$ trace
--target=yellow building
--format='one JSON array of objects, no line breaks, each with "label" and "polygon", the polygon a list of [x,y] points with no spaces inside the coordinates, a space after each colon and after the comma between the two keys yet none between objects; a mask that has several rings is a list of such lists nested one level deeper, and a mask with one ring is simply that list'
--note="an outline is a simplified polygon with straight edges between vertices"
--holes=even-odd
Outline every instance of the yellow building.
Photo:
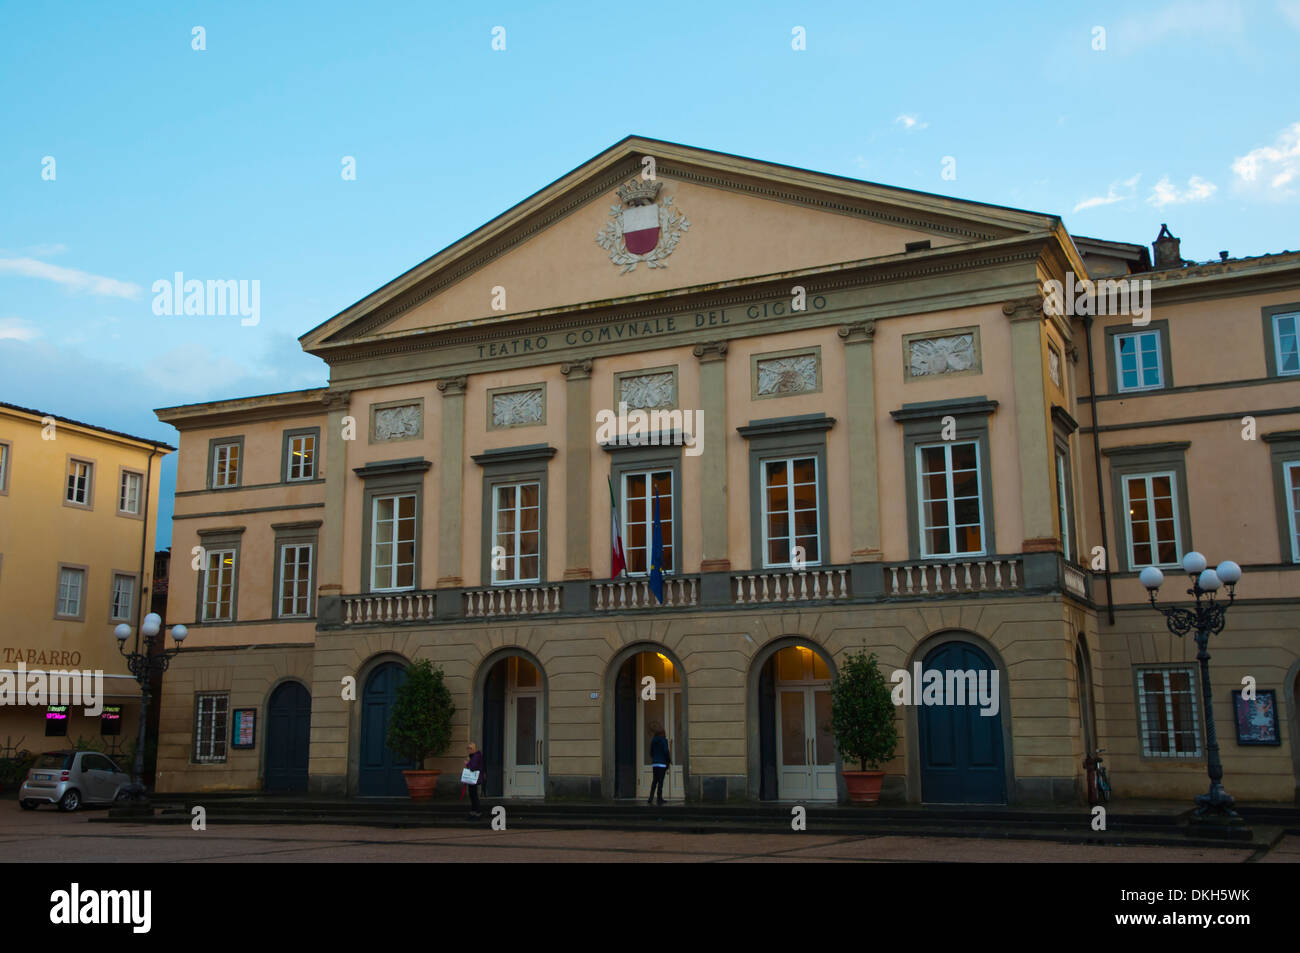
[{"label": "yellow building", "polygon": [[[645,797],[653,728],[663,727],[674,755],[669,798],[838,799],[844,788],[827,718],[831,680],[849,652],[875,651],[885,671],[984,672],[987,705],[900,705],[898,754],[888,766],[885,797],[916,802],[1078,802],[1088,753],[1106,747],[1117,794],[1183,797],[1205,788],[1206,736],[1193,648],[1167,634],[1136,581],[1136,570],[1196,546],[1245,566],[1240,599],[1215,647],[1214,707],[1231,792],[1243,797],[1291,799],[1300,773],[1291,739],[1300,641],[1294,490],[1300,414],[1288,394],[1300,297],[1300,254],[1192,266],[1131,244],[1070,237],[1058,217],[892,188],[633,136],[617,144],[303,336],[302,347],[330,364],[329,387],[158,410],[181,434],[170,606],[192,635],[166,679],[157,784],[166,791],[290,789],[353,795],[404,794],[400,765],[383,744],[387,714],[405,662],[428,657],[444,669],[458,709],[454,750],[431,764],[453,785],[466,738],[484,746],[489,795]],[[1273,746],[1237,745],[1230,692],[1249,673],[1283,705]],[[1141,313],[1090,310],[1071,289],[1091,277],[1124,278]],[[661,605],[646,578],[657,504],[666,572]],[[611,580],[611,507],[621,524],[629,574]],[[1258,422],[1258,441],[1237,434],[1245,414]],[[647,675],[659,686],[653,700],[636,692]]]},{"label": "yellow building", "polygon": [[102,673],[101,714],[89,714],[87,705],[31,704],[33,697],[8,699],[0,708],[0,745],[37,752],[72,746],[80,737],[118,750],[135,740],[139,724],[140,692],[121,655],[112,631],[125,621],[136,631],[150,608],[160,462],[174,446],[0,402],[0,676],[12,688],[20,674],[55,671]]}]

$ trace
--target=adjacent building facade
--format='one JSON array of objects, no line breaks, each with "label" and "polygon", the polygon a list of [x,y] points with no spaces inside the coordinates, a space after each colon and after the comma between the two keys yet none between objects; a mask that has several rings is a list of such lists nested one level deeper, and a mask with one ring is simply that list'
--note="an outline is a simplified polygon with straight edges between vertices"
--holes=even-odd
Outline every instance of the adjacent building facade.
[{"label": "adjacent building facade", "polygon": [[[841,765],[829,730],[830,684],[847,653],[875,651],[885,669],[996,672],[986,703],[899,706],[900,743],[884,796],[914,802],[1026,803],[1080,799],[1087,753],[1105,747],[1117,794],[1184,797],[1204,788],[1205,734],[1194,648],[1168,634],[1135,578],[1144,565],[1170,566],[1194,546],[1246,569],[1226,632],[1214,640],[1214,703],[1231,793],[1287,801],[1296,793],[1294,694],[1300,648],[1296,516],[1300,453],[1295,320],[1300,308],[1300,253],[1191,266],[1163,239],[1154,268],[1143,246],[1071,237],[1056,217],[917,193],[652,140],[626,139],[302,337],[302,347],[329,362],[329,387],[158,410],[181,433],[168,621],[190,625],[190,638],[166,677],[157,780],[162,791],[283,789],[366,796],[405,794],[402,769],[382,741],[404,664],[425,657],[444,668],[458,705],[453,750],[430,763],[454,786],[465,739],[484,747],[489,795],[645,797],[649,782],[648,739],[662,727],[675,754],[665,796],[694,799],[834,800],[842,795]],[[1051,281],[1069,288],[1090,277],[1150,281],[1150,310],[1135,316],[1043,296]],[[1275,695],[1276,744],[1235,744],[1233,690],[1247,674]],[[662,538],[663,604],[649,591],[656,509]],[[620,525],[628,573],[611,580],[612,512]]]},{"label": "adjacent building facade", "polygon": [[[175,447],[31,409],[0,403],[0,677],[11,691],[0,706],[0,742],[7,751],[43,751],[73,746],[80,737],[115,751],[135,742],[140,716],[140,689],[129,673],[113,633],[117,625],[127,622],[137,633],[152,591],[159,473],[162,458]],[[45,688],[36,695],[32,673],[102,672],[102,694],[97,705],[57,704]]]}]

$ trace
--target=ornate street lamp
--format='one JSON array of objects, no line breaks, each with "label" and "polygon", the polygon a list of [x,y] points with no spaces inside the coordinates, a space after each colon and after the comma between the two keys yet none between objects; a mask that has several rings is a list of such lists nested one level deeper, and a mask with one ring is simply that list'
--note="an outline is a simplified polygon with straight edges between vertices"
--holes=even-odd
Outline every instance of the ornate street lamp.
[{"label": "ornate street lamp", "polygon": [[[143,781],[144,753],[151,681],[154,675],[165,672],[171,660],[181,650],[181,645],[188,633],[184,625],[175,625],[170,629],[176,646],[169,650],[162,646],[162,618],[156,613],[148,613],[139,629],[144,641],[143,650],[137,637],[135,650],[127,653],[125,646],[132,633],[132,627],[126,623],[119,624],[114,631],[120,652],[127,661],[128,669],[141,687],[142,696],[137,745],[133,768],[134,782],[124,789],[128,797],[138,800],[143,799],[146,793]],[[159,651],[153,652],[155,638],[159,638]]]},{"label": "ornate street lamp", "polygon": [[[1165,578],[1159,568],[1147,567],[1139,575],[1140,583],[1149,591],[1152,606],[1164,615],[1169,632],[1180,637],[1193,632],[1198,651],[1207,738],[1207,764],[1210,787],[1208,793],[1196,796],[1193,819],[1200,822],[1219,824],[1241,824],[1242,820],[1233,809],[1234,800],[1222,786],[1223,769],[1220,762],[1209,673],[1208,641],[1211,634],[1220,634],[1225,626],[1227,609],[1235,599],[1235,585],[1242,576],[1241,566],[1231,561],[1223,561],[1215,568],[1207,568],[1207,559],[1195,550],[1182,557],[1182,568],[1190,577],[1193,585],[1187,591],[1195,600],[1195,606],[1190,608],[1156,606],[1156,593]],[[1215,595],[1222,584],[1227,586],[1227,601],[1217,601]]]}]

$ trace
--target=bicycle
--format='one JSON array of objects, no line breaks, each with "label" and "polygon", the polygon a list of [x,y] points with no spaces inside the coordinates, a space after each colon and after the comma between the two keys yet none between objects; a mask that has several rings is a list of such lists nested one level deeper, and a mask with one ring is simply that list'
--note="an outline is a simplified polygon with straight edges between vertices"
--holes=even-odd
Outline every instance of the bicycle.
[{"label": "bicycle", "polygon": [[1111,789],[1107,772],[1101,755],[1106,749],[1098,748],[1091,756],[1085,759],[1084,765],[1087,770],[1089,802],[1094,806],[1110,801]]}]

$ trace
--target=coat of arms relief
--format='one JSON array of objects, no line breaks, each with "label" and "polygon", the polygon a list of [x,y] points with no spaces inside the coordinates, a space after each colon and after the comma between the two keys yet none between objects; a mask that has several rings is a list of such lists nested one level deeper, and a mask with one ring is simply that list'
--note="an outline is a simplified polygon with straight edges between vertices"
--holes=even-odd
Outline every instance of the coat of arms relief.
[{"label": "coat of arms relief", "polygon": [[596,242],[609,252],[611,263],[622,268],[621,275],[633,271],[639,262],[645,262],[649,268],[667,268],[663,260],[671,254],[690,223],[674,205],[670,195],[657,200],[663,182],[636,178],[617,189],[623,204],[610,207],[611,219],[596,236]]}]

